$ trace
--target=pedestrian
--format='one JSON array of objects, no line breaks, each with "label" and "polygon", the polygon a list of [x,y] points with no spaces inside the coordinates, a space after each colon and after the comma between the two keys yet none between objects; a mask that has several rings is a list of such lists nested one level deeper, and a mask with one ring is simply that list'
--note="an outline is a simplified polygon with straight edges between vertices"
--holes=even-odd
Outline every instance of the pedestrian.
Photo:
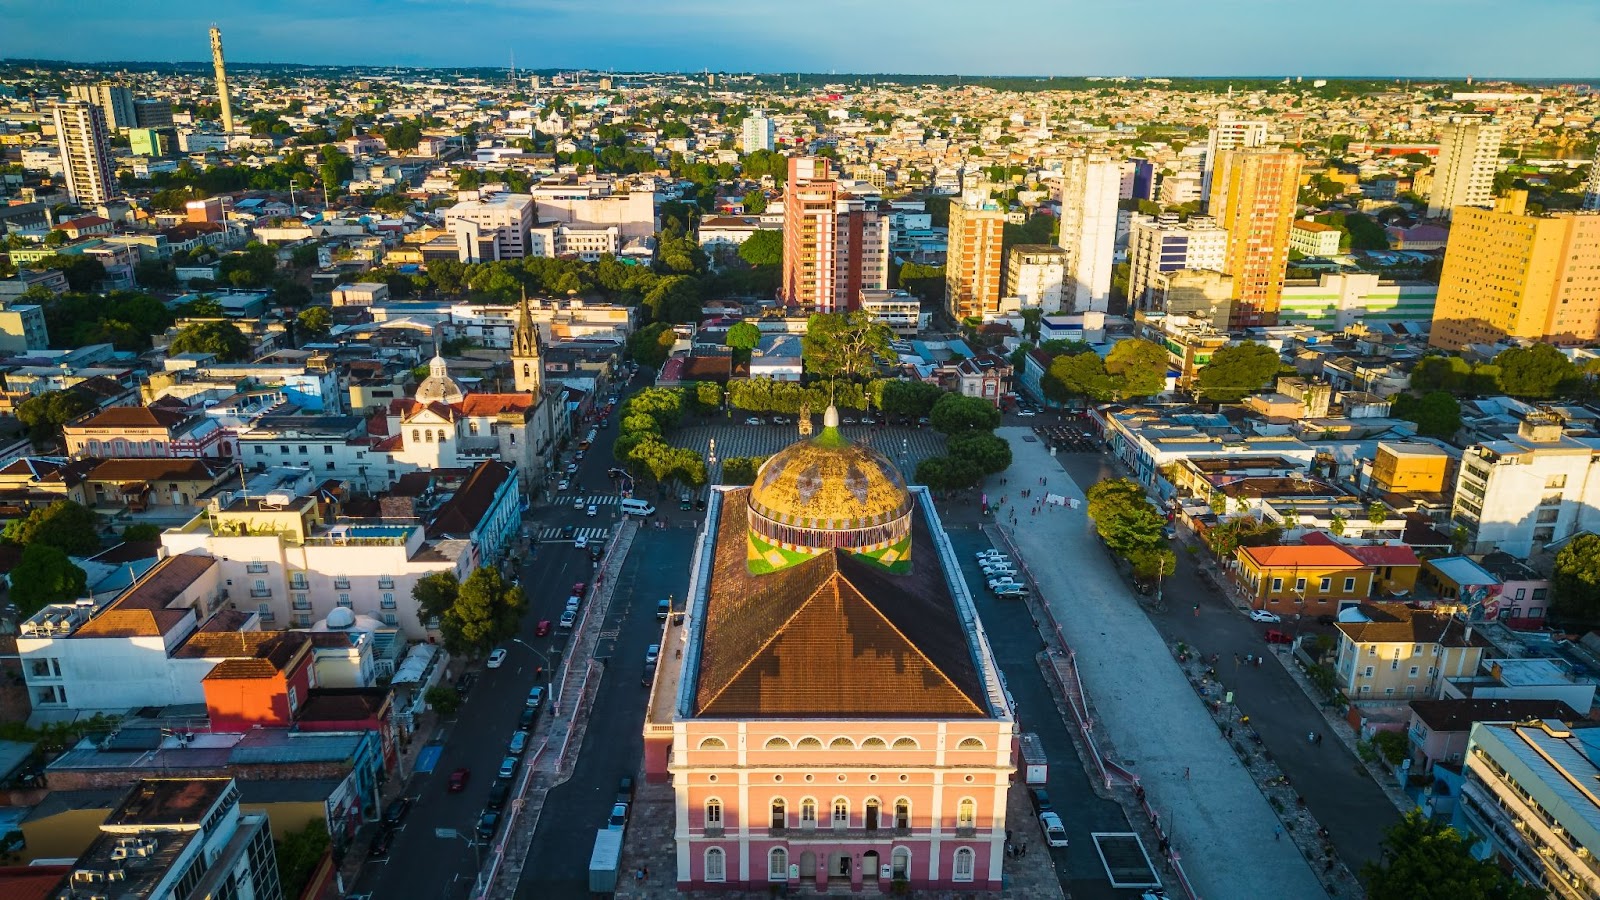
[{"label": "pedestrian", "polygon": [[1233,727],[1231,724],[1226,727],[1226,734],[1227,738],[1231,739],[1233,735]]},{"label": "pedestrian", "polygon": [[1186,766],[1185,771],[1185,781],[1190,780],[1190,767]]},{"label": "pedestrian", "polygon": [[648,879],[650,874],[648,866],[646,864],[643,868],[644,877]]},{"label": "pedestrian", "polygon": [[1198,603],[1193,605],[1193,613],[1195,617],[1198,617],[1200,613],[1200,607]]},{"label": "pedestrian", "polygon": [[1281,840],[1282,834],[1282,829],[1281,825],[1276,825],[1274,830],[1275,840]]},{"label": "pedestrian", "polygon": [[1027,841],[1024,841],[1022,845],[1021,852],[1022,856],[1026,856],[1028,845]]}]

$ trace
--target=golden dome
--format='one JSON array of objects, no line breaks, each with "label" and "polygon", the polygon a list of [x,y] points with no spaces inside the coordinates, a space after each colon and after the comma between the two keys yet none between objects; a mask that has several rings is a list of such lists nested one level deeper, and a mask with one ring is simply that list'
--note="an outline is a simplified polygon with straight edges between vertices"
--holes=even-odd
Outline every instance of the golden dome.
[{"label": "golden dome", "polygon": [[837,429],[837,412],[830,407],[819,436],[796,442],[767,460],[758,472],[748,496],[748,518],[752,539],[796,554],[809,555],[835,548],[868,555],[903,542],[910,534],[911,498],[901,474],[888,458],[872,448],[847,441]]}]

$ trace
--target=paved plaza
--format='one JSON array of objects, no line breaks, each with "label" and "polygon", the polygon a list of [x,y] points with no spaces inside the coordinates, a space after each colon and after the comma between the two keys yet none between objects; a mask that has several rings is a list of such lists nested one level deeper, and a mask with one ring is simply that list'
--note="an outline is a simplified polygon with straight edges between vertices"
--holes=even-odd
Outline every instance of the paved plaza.
[{"label": "paved plaza", "polygon": [[[1310,898],[1326,896],[1317,878],[1291,841],[1275,838],[1278,818],[1204,710],[1162,639],[1114,567],[1087,520],[1085,509],[1047,506],[1035,516],[1032,505],[1046,490],[1081,500],[1085,496],[1041,443],[1023,440],[1032,430],[1009,426],[996,432],[1010,442],[1015,459],[1003,485],[994,477],[986,487],[991,498],[1006,497],[1002,517],[1075,652],[1087,694],[1098,715],[1097,730],[1110,756],[1138,774],[1152,804],[1164,814],[1186,868],[1200,896]],[[1023,500],[1018,491],[1032,487],[1036,498]],[[1016,511],[1016,526],[1008,519]]]},{"label": "paved plaza", "polygon": [[[692,421],[677,429],[670,438],[673,445],[691,448],[703,454],[708,452],[710,439],[715,438],[718,459],[748,456],[769,456],[797,441],[798,433],[796,425],[744,425],[741,418],[706,425],[703,421]],[[917,464],[926,458],[945,454],[945,437],[930,427],[913,428],[894,426],[842,425],[841,432],[851,441],[873,447],[899,466],[908,482],[912,481]],[[815,417],[819,428],[821,417]]]}]

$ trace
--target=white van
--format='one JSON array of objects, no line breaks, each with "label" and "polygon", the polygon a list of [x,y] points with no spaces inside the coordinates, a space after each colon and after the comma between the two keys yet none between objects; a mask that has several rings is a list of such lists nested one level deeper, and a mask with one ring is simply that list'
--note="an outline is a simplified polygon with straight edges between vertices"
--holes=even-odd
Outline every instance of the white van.
[{"label": "white van", "polygon": [[654,515],[656,511],[655,507],[643,500],[630,498],[621,501],[621,511],[624,515],[649,516]]}]

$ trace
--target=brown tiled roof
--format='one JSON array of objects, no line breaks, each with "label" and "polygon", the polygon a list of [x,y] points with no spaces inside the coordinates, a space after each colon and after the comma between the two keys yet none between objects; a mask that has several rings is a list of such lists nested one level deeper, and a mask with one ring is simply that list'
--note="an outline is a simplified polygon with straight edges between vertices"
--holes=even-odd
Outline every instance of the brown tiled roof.
[{"label": "brown tiled roof", "polygon": [[496,493],[505,482],[512,477],[512,466],[491,459],[478,464],[464,483],[440,509],[427,528],[427,537],[436,539],[445,535],[463,536],[471,533],[487,514]]},{"label": "brown tiled roof", "polygon": [[[1363,603],[1358,609],[1372,621],[1362,622],[1339,622],[1336,627],[1349,639],[1358,643],[1402,643],[1425,644],[1440,643],[1448,647],[1468,646],[1467,631],[1468,625],[1458,621],[1450,614],[1412,608],[1400,603]],[[1472,634],[1470,642],[1473,646],[1487,646],[1486,640],[1479,634]]]},{"label": "brown tiled roof", "polygon": [[1411,708],[1431,730],[1449,732],[1467,731],[1474,722],[1518,722],[1533,719],[1548,719],[1571,722],[1581,718],[1580,714],[1563,701],[1543,699],[1461,699],[1418,700],[1410,702]]},{"label": "brown tiled roof", "polygon": [[913,571],[898,576],[835,549],[804,563],[764,575],[750,575],[746,566],[746,489],[727,493],[721,518],[697,688],[698,716],[818,716],[981,717],[988,714],[971,653],[936,555],[920,517],[913,516]]},{"label": "brown tiled roof", "polygon": [[74,425],[78,427],[109,428],[171,428],[184,422],[189,416],[184,413],[167,409],[144,407],[110,407],[92,415]]},{"label": "brown tiled roof", "polygon": [[74,637],[110,637],[161,636],[193,614],[188,607],[168,609],[168,605],[218,562],[213,557],[197,554],[179,554],[161,561],[142,577],[130,590],[74,633]]},{"label": "brown tiled roof", "polygon": [[388,688],[380,687],[364,688],[313,688],[295,716],[298,722],[351,722],[378,717],[389,704],[390,693]]},{"label": "brown tiled roof", "polygon": [[128,459],[109,459],[102,462],[89,473],[88,480],[104,482],[152,481],[211,481],[218,474],[204,460],[193,458],[132,458]]},{"label": "brown tiled roof", "polygon": [[523,413],[536,404],[537,399],[532,393],[471,393],[454,405],[461,415],[469,417],[481,417],[494,416],[504,413]]},{"label": "brown tiled roof", "polygon": [[265,640],[255,641],[255,647],[234,658],[225,659],[210,670],[203,680],[271,678],[290,669],[297,658],[310,650],[310,639],[304,632],[288,632],[250,633],[242,635],[242,645],[250,644],[256,634],[264,634]]}]

